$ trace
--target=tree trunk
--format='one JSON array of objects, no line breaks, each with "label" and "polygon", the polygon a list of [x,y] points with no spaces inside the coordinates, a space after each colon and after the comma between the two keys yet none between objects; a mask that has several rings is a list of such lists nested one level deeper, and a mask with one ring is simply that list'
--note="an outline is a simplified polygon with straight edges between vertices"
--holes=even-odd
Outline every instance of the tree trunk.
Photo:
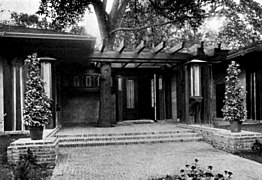
[{"label": "tree trunk", "polygon": [[108,127],[112,126],[112,121],[113,123],[112,116],[113,110],[111,104],[111,65],[108,63],[102,63],[101,65],[101,69],[100,94],[100,106],[99,117],[98,126],[101,127]]},{"label": "tree trunk", "polygon": [[[98,126],[101,127],[110,127],[116,122],[114,114],[115,109],[113,108],[112,104],[111,83],[112,85],[111,70],[111,64],[109,63],[102,63],[101,66],[101,71],[100,92],[100,104],[99,115]],[[113,27],[119,25],[120,21],[113,24],[112,23],[112,17],[116,17],[116,15],[120,13],[119,11],[123,14],[124,10],[122,6],[126,5],[129,0],[124,0],[127,2],[121,6],[120,10],[116,10],[115,11],[114,13],[110,15],[106,14],[105,8],[102,3],[98,3],[101,1],[96,1],[93,3],[95,12],[96,14],[100,32],[101,37],[103,40],[103,44],[105,47],[104,51],[106,51],[113,50],[114,40],[114,35],[110,34],[110,31],[115,28]],[[118,4],[117,2],[114,3]]]}]

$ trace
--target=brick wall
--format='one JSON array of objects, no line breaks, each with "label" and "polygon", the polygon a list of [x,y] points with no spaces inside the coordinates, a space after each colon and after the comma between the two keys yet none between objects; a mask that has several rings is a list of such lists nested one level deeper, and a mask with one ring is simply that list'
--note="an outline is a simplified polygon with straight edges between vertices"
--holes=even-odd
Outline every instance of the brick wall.
[{"label": "brick wall", "polygon": [[255,141],[257,140],[262,143],[262,133],[245,131],[242,130],[240,133],[233,133],[229,130],[215,128],[197,125],[181,125],[184,127],[192,129],[196,132],[200,134],[204,137],[205,141],[213,145],[215,148],[223,150],[229,152],[234,153],[244,151],[250,151]]},{"label": "brick wall", "polygon": [[50,167],[54,167],[57,160],[58,154],[58,146],[59,148],[58,142],[58,138],[54,137],[50,137],[42,140],[32,140],[29,138],[22,138],[15,141],[11,143],[7,150],[8,162],[8,163],[12,164],[16,164],[19,160],[20,155],[24,155],[27,154],[28,147],[31,150],[34,155],[36,155],[38,163],[41,164],[45,164],[49,166]]}]

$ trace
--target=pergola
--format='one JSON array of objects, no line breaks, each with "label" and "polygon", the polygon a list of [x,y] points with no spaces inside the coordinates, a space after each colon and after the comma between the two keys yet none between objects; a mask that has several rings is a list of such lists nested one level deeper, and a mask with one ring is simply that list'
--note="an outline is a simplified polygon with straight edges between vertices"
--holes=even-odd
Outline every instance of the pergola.
[{"label": "pergola", "polygon": [[103,45],[98,49],[100,50],[95,50],[92,55],[90,61],[95,63],[97,67],[102,63],[111,63],[111,68],[155,68],[159,69],[160,68],[167,67],[171,68],[185,63],[193,59],[199,59],[211,61],[213,60],[208,57],[214,57],[214,61],[218,61],[221,60],[221,55],[225,54],[225,51],[221,49],[220,43],[217,48],[210,49],[206,54],[204,51],[204,42],[201,42],[201,46],[197,44],[189,48],[185,48],[185,44],[186,43],[182,42],[176,45],[168,50],[165,50],[166,46],[165,40],[163,41],[150,51],[145,50],[145,41],[141,41],[141,43],[132,51],[125,51],[124,41],[122,41],[116,51],[105,51],[105,46]]}]

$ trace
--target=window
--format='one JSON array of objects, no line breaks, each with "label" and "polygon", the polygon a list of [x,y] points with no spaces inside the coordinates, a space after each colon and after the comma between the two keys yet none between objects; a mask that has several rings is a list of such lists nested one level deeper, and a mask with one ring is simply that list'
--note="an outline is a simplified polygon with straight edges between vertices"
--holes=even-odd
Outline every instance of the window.
[{"label": "window", "polygon": [[92,81],[91,76],[86,76],[85,79],[85,86],[87,87],[91,87],[92,85]]},{"label": "window", "polygon": [[135,94],[134,90],[135,92],[134,84],[134,80],[127,80],[126,86],[127,94],[127,108],[130,109],[134,109],[135,107]]},{"label": "window", "polygon": [[74,88],[75,87],[79,87],[80,85],[80,80],[79,76],[74,76],[73,83]]}]

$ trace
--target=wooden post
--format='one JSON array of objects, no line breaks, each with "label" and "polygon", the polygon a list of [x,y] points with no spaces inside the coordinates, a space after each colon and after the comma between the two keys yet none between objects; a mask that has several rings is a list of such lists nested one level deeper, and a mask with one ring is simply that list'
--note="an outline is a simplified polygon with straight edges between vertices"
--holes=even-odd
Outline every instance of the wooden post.
[{"label": "wooden post", "polygon": [[212,100],[211,95],[212,91],[211,90],[212,86],[211,82],[212,83],[211,69],[211,65],[207,64],[204,64],[202,70],[203,68],[203,72],[202,80],[203,78],[202,85],[204,87],[203,92],[203,111],[203,123],[210,123],[210,121],[212,117],[212,113],[211,109]]},{"label": "wooden post", "polygon": [[3,59],[0,55],[0,132],[3,132],[4,130],[4,90],[3,75]]},{"label": "wooden post", "polygon": [[123,87],[123,80],[122,76],[118,75],[120,76],[117,76],[117,114],[118,118],[117,116],[118,121],[123,121],[123,103],[122,105],[123,101],[122,95]]},{"label": "wooden post", "polygon": [[177,79],[176,75],[172,75],[171,80],[171,95],[172,107],[171,105],[172,109],[172,119],[176,121],[177,121]]},{"label": "wooden post", "polygon": [[185,115],[184,113],[185,122],[190,124],[191,122],[192,124],[192,120],[190,120],[189,111],[189,90],[190,92],[189,83],[188,68],[188,66],[184,66],[184,71],[185,75],[184,82],[185,80],[184,88],[185,86],[185,91],[184,102],[185,100],[184,109],[185,107],[184,111]]}]

